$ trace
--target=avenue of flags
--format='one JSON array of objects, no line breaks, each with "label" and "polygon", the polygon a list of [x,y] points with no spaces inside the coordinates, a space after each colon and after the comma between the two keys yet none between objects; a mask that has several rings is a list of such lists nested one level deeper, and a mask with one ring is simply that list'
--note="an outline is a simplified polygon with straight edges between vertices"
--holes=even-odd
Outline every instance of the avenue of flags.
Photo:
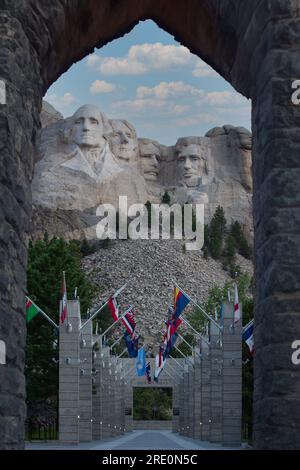
[{"label": "avenue of flags", "polygon": [[[122,335],[130,358],[135,358],[136,375],[140,376],[144,376],[149,384],[151,384],[151,365],[149,359],[146,363],[146,353],[143,345],[139,348],[139,340],[140,336],[136,330],[135,312],[131,306],[121,316],[117,299],[117,295],[125,288],[126,284],[107,300],[92,316],[88,321],[93,319],[97,313],[107,305],[112,317],[114,323],[121,323],[124,328]],[[155,358],[154,374],[153,379],[157,382],[160,375],[179,337],[183,340],[178,330],[183,322],[188,324],[187,320],[182,319],[182,313],[191,301],[190,297],[178,286],[174,286],[173,306],[169,306],[165,323],[165,328],[162,332],[161,342],[159,346],[159,350]],[[55,327],[59,328],[51,318],[28,297],[26,297],[26,322],[28,323],[32,320],[40,313]],[[66,284],[65,273],[63,273],[61,292],[60,313],[59,317],[60,325],[64,325],[68,317],[67,289]],[[243,328],[242,340],[246,342],[253,357],[255,353],[254,344],[254,319]],[[236,282],[234,284],[234,291],[233,328],[241,319],[241,315],[238,292],[238,288]],[[222,323],[222,303],[219,312],[216,306],[214,313],[214,320],[218,322],[218,312],[221,325]],[[231,294],[228,289],[228,296]],[[205,311],[205,315],[209,318]],[[120,341],[121,337],[116,342]]]}]

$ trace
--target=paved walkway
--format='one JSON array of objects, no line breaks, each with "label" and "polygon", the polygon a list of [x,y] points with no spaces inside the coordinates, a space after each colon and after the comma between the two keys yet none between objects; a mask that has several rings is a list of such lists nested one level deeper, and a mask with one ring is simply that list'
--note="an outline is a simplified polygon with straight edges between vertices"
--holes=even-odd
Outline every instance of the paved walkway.
[{"label": "paved walkway", "polygon": [[[220,445],[196,440],[184,437],[170,431],[154,431],[136,430],[123,436],[90,443],[82,443],[76,446],[59,445],[56,443],[27,443],[26,449],[31,450],[114,450],[112,449],[119,450],[229,450],[229,447],[223,447]],[[241,447],[238,447],[234,450],[241,449]]]}]

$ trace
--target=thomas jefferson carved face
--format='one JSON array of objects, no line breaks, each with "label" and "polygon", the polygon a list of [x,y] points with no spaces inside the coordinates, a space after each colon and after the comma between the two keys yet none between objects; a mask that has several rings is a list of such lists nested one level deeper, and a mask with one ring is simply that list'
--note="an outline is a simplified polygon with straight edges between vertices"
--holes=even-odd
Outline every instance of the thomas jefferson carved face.
[{"label": "thomas jefferson carved face", "polygon": [[179,150],[177,160],[178,158],[179,176],[180,182],[189,187],[196,187],[205,171],[205,160],[203,155],[203,151],[200,145],[196,144],[188,144],[190,145],[182,146]]},{"label": "thomas jefferson carved face", "polygon": [[110,144],[112,152],[116,157],[124,162],[131,162],[137,160],[138,152],[138,145],[136,132],[132,125],[128,122],[123,120],[118,120],[114,119],[109,121],[113,130],[112,134],[110,138]]},{"label": "thomas jefferson carved face", "polygon": [[79,147],[84,149],[99,148],[103,146],[103,123],[101,113],[99,109],[95,106],[91,105],[85,105],[78,109],[72,117],[72,126],[71,133],[72,139]]},{"label": "thomas jefferson carved face", "polygon": [[151,141],[142,140],[139,142],[140,156],[140,166],[145,180],[152,181],[156,181],[158,177],[160,156],[160,149]]}]

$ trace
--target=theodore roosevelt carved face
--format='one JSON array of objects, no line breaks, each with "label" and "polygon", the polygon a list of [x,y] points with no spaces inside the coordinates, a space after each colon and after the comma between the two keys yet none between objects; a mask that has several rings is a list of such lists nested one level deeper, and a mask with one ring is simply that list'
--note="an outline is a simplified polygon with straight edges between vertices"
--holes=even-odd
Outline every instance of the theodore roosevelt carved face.
[{"label": "theodore roosevelt carved face", "polygon": [[159,146],[154,142],[149,139],[139,139],[140,163],[140,168],[145,180],[150,181],[156,181],[158,177],[159,168],[159,164],[161,156]]}]

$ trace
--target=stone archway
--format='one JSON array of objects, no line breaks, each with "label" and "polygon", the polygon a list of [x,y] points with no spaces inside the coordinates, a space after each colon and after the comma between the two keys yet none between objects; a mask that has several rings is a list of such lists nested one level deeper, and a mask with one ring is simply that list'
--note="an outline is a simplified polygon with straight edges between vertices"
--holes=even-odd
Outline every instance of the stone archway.
[{"label": "stone archway", "polygon": [[299,380],[300,368],[291,363],[291,343],[300,337],[300,281],[299,164],[300,136],[298,129],[300,121],[300,108],[291,104],[291,84],[294,79],[300,78],[299,61],[300,32],[299,27],[300,6],[298,0],[185,0],[102,0],[57,0],[50,2],[43,0],[2,0],[0,8],[0,79],[6,83],[6,104],[0,104],[0,176],[0,256],[2,267],[0,275],[0,339],[5,341],[7,346],[7,365],[0,365],[0,447],[5,448],[20,448],[23,444],[23,420],[25,413],[24,357],[25,335],[24,300],[26,280],[26,241],[30,226],[31,204],[30,185],[33,169],[33,144],[39,125],[39,114],[42,97],[50,85],[75,62],[99,47],[131,30],[140,19],[151,19],[212,66],[241,93],[252,98],[254,205],[256,283],[256,304],[255,311],[256,333],[254,439],[256,448],[300,448],[300,418]]}]

